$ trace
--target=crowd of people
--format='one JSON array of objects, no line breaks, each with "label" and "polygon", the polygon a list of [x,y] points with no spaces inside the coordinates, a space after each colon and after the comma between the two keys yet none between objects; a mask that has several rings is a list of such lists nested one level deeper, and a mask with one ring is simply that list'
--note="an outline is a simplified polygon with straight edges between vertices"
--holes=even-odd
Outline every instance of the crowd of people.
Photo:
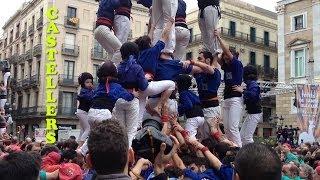
[{"label": "crowd of people", "polygon": [[[87,72],[81,73],[79,77],[80,92],[78,96],[78,108],[76,113],[81,129],[79,137],[71,137],[66,141],[54,144],[37,143],[28,138],[23,142],[18,142],[17,137],[11,137],[3,132],[0,150],[0,180],[45,179],[89,179],[116,179],[120,180],[133,179],[155,179],[230,180],[320,179],[320,154],[319,145],[305,143],[293,149],[292,143],[281,142],[276,148],[253,142],[253,136],[258,123],[262,121],[262,114],[260,88],[257,82],[258,76],[257,68],[250,65],[244,67],[237,51],[228,48],[221,38],[216,26],[221,16],[219,0],[198,0],[199,10],[199,22],[204,48],[200,50],[196,60],[185,60],[186,49],[190,36],[186,22],[186,3],[182,0],[138,0],[138,3],[150,9],[150,25],[149,34],[138,38],[131,42],[127,42],[130,29],[131,0],[101,0],[97,14],[97,25],[94,33],[95,39],[113,56],[100,65],[97,74],[99,81],[97,87],[93,87],[93,75]],[[224,82],[223,105],[221,109],[218,93],[222,78]],[[239,131],[239,126],[245,106],[246,116]],[[197,85],[197,92],[191,90],[193,77]]]}]

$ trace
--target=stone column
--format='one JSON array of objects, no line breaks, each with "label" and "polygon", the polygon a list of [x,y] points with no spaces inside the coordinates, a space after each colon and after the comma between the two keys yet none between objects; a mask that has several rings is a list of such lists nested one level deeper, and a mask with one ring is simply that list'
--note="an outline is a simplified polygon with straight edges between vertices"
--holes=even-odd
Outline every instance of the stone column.
[{"label": "stone column", "polygon": [[285,60],[285,14],[285,5],[279,5],[278,7],[277,5],[278,21],[278,82],[285,82]]}]

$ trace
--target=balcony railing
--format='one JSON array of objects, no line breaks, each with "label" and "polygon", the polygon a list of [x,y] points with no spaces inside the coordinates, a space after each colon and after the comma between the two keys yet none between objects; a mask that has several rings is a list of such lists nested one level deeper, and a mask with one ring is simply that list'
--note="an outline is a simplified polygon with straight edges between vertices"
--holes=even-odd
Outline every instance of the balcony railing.
[{"label": "balcony railing", "polygon": [[79,56],[79,46],[74,45],[62,44],[62,52],[60,52],[64,55],[72,56],[77,57]]},{"label": "balcony railing", "polygon": [[33,53],[32,49],[31,49],[27,51],[25,55],[25,61],[28,61],[33,59]]},{"label": "balcony railing", "polygon": [[71,17],[65,16],[65,20],[64,23],[65,27],[69,28],[78,29],[79,27],[79,18],[75,17]]},{"label": "balcony railing", "polygon": [[29,26],[28,31],[28,35],[30,36],[34,34],[34,24],[33,24]]},{"label": "balcony railing", "polygon": [[18,63],[21,63],[25,61],[25,57],[26,55],[25,54],[21,54],[18,58]]},{"label": "balcony railing", "polygon": [[37,25],[36,26],[37,30],[40,30],[43,26],[43,17],[40,17],[37,21]]},{"label": "balcony railing", "polygon": [[25,29],[21,34],[21,40],[24,41],[26,40],[27,31]]},{"label": "balcony railing", "polygon": [[93,48],[91,51],[91,58],[95,60],[99,60],[103,61],[106,60],[107,56],[107,54],[105,50],[98,50]]},{"label": "balcony railing", "polygon": [[16,91],[22,91],[23,87],[22,82],[22,80],[17,80],[16,85]]},{"label": "balcony railing", "polygon": [[13,110],[13,114],[12,112],[13,117],[20,119],[24,118],[40,116],[39,117],[45,116],[45,107],[43,106],[33,106],[35,107],[19,108],[15,110]]},{"label": "balcony railing", "polygon": [[34,46],[33,51],[33,56],[36,57],[40,57],[42,53],[42,44],[37,44],[39,45]]},{"label": "balcony railing", "polygon": [[[277,48],[277,43],[273,41],[269,41],[269,44],[268,42],[267,44],[265,39],[260,37],[256,37],[254,38],[250,36],[250,34],[245,33],[236,31],[232,31],[232,30],[227,28],[221,27],[221,34],[222,36],[234,38],[246,41],[247,42],[257,44],[264,46],[270,47],[273,48]],[[256,41],[251,41],[254,39]]]},{"label": "balcony railing", "polygon": [[28,77],[27,79],[23,79],[22,82],[22,88],[25,89],[29,89],[30,87],[30,80]]},{"label": "balcony railing", "polygon": [[[248,43],[252,43],[256,45],[260,45],[260,46],[272,48],[274,50],[278,49],[277,48],[277,42],[272,41],[268,41],[263,38],[259,37],[255,37],[255,41],[253,42],[251,41],[250,34],[245,33],[236,31],[233,31],[227,28],[221,27],[221,36],[227,38],[232,38],[232,40],[239,40]],[[201,34],[196,34],[198,35],[194,35],[190,40],[190,43],[197,43],[202,41]]]},{"label": "balcony railing", "polygon": [[56,115],[61,116],[72,117],[76,118],[75,113],[77,110],[77,108],[75,107],[59,107],[58,110],[58,114]]},{"label": "balcony railing", "polygon": [[39,75],[33,75],[32,77],[31,75],[30,82],[30,86],[34,87],[38,87],[40,85],[39,82],[40,82],[39,79]]},{"label": "balcony railing", "polygon": [[66,74],[61,74],[59,75],[59,79],[58,81],[60,86],[76,87],[78,86],[78,77],[74,76],[64,75]]},{"label": "balcony railing", "polygon": [[13,63],[11,64],[16,63],[18,62],[18,57],[20,57],[16,54],[15,54],[11,56],[10,59],[10,63]]}]

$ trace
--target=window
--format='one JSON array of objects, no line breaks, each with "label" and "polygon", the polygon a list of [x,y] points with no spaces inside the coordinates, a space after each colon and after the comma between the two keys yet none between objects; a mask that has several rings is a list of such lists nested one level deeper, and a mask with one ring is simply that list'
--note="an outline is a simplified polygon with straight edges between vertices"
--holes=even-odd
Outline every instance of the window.
[{"label": "window", "polygon": [[14,42],[13,41],[13,28],[10,32],[10,43]]},{"label": "window", "polygon": [[191,28],[189,29],[190,33],[190,37],[189,42],[190,44],[193,40],[193,28]]},{"label": "window", "polygon": [[27,30],[27,22],[25,22],[24,26],[24,30]]},{"label": "window", "polygon": [[69,50],[74,50],[75,48],[75,34],[67,33],[66,32],[65,39],[65,48]]},{"label": "window", "polygon": [[40,18],[43,18],[43,8],[41,8],[40,11]]},{"label": "window", "polygon": [[38,39],[38,44],[41,44],[42,40],[42,34],[39,34]]},{"label": "window", "polygon": [[68,7],[67,12],[67,17],[70,18],[77,17],[76,14],[77,9],[72,7]]},{"label": "window", "polygon": [[20,23],[16,25],[16,39],[19,37],[20,33]]},{"label": "window", "polygon": [[34,26],[35,20],[35,16],[33,14],[32,19],[32,26]]},{"label": "window", "polygon": [[29,94],[28,92],[27,97],[26,107],[30,107],[30,92]]},{"label": "window", "polygon": [[16,53],[18,56],[19,52],[19,44],[16,44]]},{"label": "window", "polygon": [[31,39],[30,42],[30,48],[33,48],[33,39]]},{"label": "window", "polygon": [[73,93],[71,92],[63,92],[62,97],[62,107],[72,107],[73,103]]},{"label": "window", "polygon": [[36,108],[38,105],[39,92],[35,92],[35,96],[34,105]]},{"label": "window", "polygon": [[41,66],[41,61],[37,61],[37,71],[38,79],[40,77],[39,74],[40,74]]},{"label": "window", "polygon": [[250,65],[256,65],[256,53],[254,52],[250,52]]},{"label": "window", "polygon": [[305,14],[302,14],[291,17],[291,31],[295,31],[303,29],[305,29],[307,25],[307,13],[303,13]]},{"label": "window", "polygon": [[264,55],[264,70],[265,74],[269,74],[270,72],[270,56],[268,55]]},{"label": "window", "polygon": [[250,42],[256,42],[256,28],[252,27],[250,27]]},{"label": "window", "polygon": [[26,44],[24,42],[23,47],[23,55],[25,53],[26,49]]},{"label": "window", "polygon": [[265,31],[264,32],[264,44],[265,46],[269,46],[269,32]]},{"label": "window", "polygon": [[24,64],[22,64],[21,67],[21,74],[20,78],[21,80],[24,79]]},{"label": "window", "polygon": [[141,31],[141,21],[136,21],[135,26],[135,31],[136,33],[140,33]]},{"label": "window", "polygon": [[29,62],[29,70],[28,68],[29,72],[28,74],[29,76],[30,79],[32,75],[32,62]]},{"label": "window", "polygon": [[17,74],[18,70],[17,66],[14,66],[14,76],[13,76],[15,80],[17,78]]},{"label": "window", "polygon": [[186,60],[192,60],[193,53],[192,52],[188,52],[186,55]]},{"label": "window", "polygon": [[73,80],[74,76],[74,64],[76,64],[72,61],[68,61],[66,60],[64,64],[64,79],[68,79]]},{"label": "window", "polygon": [[236,23],[234,21],[230,21],[229,26],[229,35],[233,37],[237,36],[236,35]]},{"label": "window", "polygon": [[305,75],[305,64],[306,66],[305,57],[305,49],[299,49],[301,50],[296,50],[292,51],[291,56],[292,56],[291,73],[292,77],[304,77]]},{"label": "window", "polygon": [[18,96],[18,108],[16,109],[21,109],[22,107],[23,100],[23,96],[24,95],[20,94]]},{"label": "window", "polygon": [[99,66],[100,65],[94,64],[93,67],[93,74],[94,82],[98,82],[97,73]]}]

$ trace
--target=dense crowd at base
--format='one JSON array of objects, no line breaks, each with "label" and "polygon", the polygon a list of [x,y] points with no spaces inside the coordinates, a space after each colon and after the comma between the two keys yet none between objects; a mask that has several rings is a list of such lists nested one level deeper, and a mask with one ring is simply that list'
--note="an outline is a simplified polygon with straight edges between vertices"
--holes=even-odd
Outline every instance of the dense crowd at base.
[{"label": "dense crowd at base", "polygon": [[[1,140],[0,151],[0,180],[34,180],[38,179],[61,180],[75,180],[116,179],[120,180],[139,179],[148,179],[163,180],[167,179],[218,180],[292,180],[304,179],[309,180],[320,180],[320,147],[318,143],[304,143],[294,149],[287,143],[272,147],[257,143],[251,143],[239,148],[235,147],[227,141],[218,139],[206,139],[201,142],[184,134],[183,129],[173,116],[170,120],[171,127],[163,127],[163,131],[170,135],[174,145],[170,151],[166,152],[166,143],[161,144],[159,151],[150,160],[139,157],[129,146],[127,134],[124,127],[117,120],[110,120],[97,123],[90,132],[88,142],[88,154],[84,157],[76,151],[78,144],[73,136],[62,142],[58,142],[54,145],[49,145],[44,142],[36,143],[30,137],[19,143],[16,137],[11,137],[5,134]],[[219,126],[217,122],[211,122],[215,129]]]}]

